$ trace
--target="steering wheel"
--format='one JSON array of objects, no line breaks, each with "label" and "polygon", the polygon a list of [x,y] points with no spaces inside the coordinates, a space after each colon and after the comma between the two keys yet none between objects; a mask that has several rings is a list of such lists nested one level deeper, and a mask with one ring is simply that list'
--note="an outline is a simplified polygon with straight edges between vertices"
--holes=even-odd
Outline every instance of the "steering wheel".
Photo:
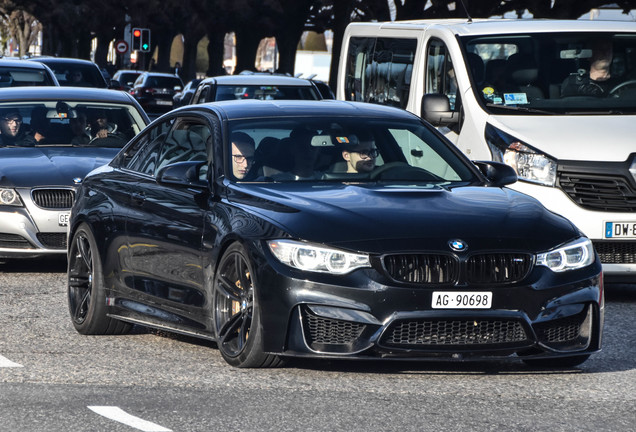
[{"label": "steering wheel", "polygon": [[612,94],[618,93],[619,90],[624,88],[626,87],[630,87],[635,86],[636,88],[636,80],[629,80],[624,82],[617,85],[609,91],[609,95],[614,95]]},{"label": "steering wheel", "polygon": [[[125,139],[118,135],[113,133],[108,133],[106,137],[101,138],[97,136],[91,139],[87,145],[87,146],[106,147],[121,147],[122,144],[125,143]],[[97,143],[94,143],[98,140],[101,140]]]},{"label": "steering wheel", "polygon": [[374,180],[381,176],[385,172],[396,169],[401,168],[410,167],[407,163],[399,161],[390,162],[375,168],[370,174],[370,180]]}]

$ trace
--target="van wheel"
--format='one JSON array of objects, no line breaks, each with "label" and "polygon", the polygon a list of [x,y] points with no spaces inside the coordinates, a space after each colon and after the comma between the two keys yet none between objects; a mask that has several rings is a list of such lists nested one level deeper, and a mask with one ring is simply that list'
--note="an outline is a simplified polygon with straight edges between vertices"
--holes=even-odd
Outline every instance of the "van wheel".
[{"label": "van wheel", "polygon": [[243,368],[275,367],[283,363],[279,356],[263,353],[263,329],[260,323],[261,311],[255,294],[256,286],[254,279],[253,267],[245,249],[241,244],[235,243],[226,251],[221,259],[214,281],[214,295],[213,300],[214,328],[217,345],[225,361],[232,366]]}]

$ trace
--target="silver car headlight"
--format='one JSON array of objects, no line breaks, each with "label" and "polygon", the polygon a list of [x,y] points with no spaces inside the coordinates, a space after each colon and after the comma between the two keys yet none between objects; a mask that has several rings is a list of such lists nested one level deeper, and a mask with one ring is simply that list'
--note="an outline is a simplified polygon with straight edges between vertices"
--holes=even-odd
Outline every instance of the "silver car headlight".
[{"label": "silver car headlight", "polygon": [[271,251],[280,262],[294,268],[305,271],[339,274],[344,274],[352,271],[357,268],[370,267],[369,256],[362,254],[356,254],[336,249],[328,248],[318,245],[289,240],[271,240],[267,242]]},{"label": "silver car headlight", "polygon": [[487,124],[485,133],[486,139],[492,154],[495,161],[506,163],[514,168],[520,180],[536,183],[547,186],[555,186],[556,180],[556,172],[557,164],[552,158],[532,148],[523,142],[491,125]]},{"label": "silver car headlight", "polygon": [[19,195],[15,189],[5,188],[0,188],[0,205],[23,206],[23,204],[19,196]]},{"label": "silver car headlight", "polygon": [[561,246],[550,251],[538,254],[536,261],[537,265],[545,266],[555,272],[561,272],[583,268],[593,263],[595,259],[595,252],[591,241],[587,238],[580,238],[576,240]]}]

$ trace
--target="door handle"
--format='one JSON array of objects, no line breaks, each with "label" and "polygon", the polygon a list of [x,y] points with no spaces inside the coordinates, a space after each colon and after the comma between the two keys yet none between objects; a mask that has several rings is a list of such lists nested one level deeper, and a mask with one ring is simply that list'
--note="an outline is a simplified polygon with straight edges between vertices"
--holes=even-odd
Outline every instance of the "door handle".
[{"label": "door handle", "polygon": [[131,198],[133,203],[138,204],[143,204],[145,200],[145,195],[142,193],[132,193]]}]

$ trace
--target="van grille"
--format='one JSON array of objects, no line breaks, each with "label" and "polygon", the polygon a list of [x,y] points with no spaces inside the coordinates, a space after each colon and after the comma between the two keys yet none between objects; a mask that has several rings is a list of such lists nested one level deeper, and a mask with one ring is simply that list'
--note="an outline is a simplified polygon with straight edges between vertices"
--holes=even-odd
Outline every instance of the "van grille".
[{"label": "van grille", "polygon": [[636,190],[631,186],[630,179],[620,174],[622,170],[616,170],[614,173],[580,172],[565,170],[559,172],[558,178],[558,185],[573,201],[583,208],[598,211],[631,212],[636,212]]},{"label": "van grille", "polygon": [[594,241],[593,244],[600,258],[602,264],[636,264],[636,240],[630,241]]}]

